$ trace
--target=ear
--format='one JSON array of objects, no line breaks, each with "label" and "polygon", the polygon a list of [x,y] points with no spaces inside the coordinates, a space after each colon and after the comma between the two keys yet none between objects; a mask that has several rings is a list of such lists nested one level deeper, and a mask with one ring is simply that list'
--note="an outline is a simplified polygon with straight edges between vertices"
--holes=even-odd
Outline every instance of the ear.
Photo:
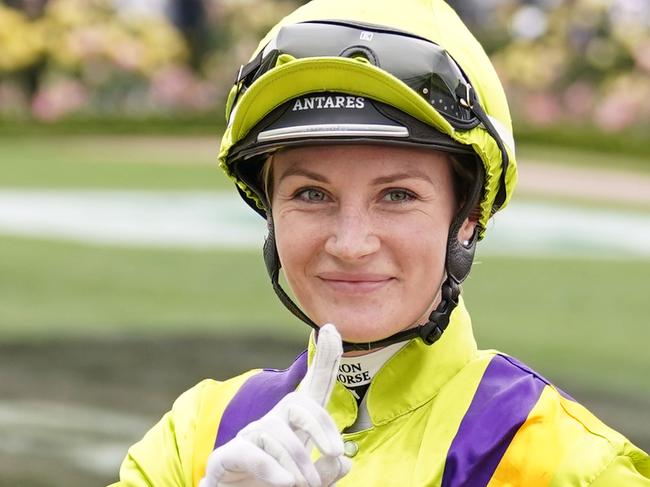
[{"label": "ear", "polygon": [[465,246],[467,245],[466,242],[469,242],[472,238],[474,234],[478,221],[471,213],[468,219],[467,217],[461,226],[458,233],[458,240]]}]

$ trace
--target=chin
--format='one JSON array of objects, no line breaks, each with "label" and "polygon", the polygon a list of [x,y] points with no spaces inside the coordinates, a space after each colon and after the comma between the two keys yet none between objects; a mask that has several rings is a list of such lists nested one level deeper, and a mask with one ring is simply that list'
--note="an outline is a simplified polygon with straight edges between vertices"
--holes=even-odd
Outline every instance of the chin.
[{"label": "chin", "polygon": [[377,341],[392,335],[407,327],[405,325],[399,326],[395,326],[396,321],[388,322],[385,316],[370,315],[351,319],[348,312],[347,318],[343,318],[344,314],[335,313],[335,316],[330,315],[330,319],[322,323],[333,323],[341,335],[344,341],[359,343]]}]

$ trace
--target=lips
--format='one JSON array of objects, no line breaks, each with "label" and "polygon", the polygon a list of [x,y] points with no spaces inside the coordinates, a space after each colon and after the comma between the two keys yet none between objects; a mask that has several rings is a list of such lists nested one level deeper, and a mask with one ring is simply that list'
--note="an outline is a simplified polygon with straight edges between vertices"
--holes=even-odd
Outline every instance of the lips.
[{"label": "lips", "polygon": [[389,275],[373,273],[352,273],[330,272],[323,272],[316,276],[329,288],[336,292],[348,294],[360,294],[373,292],[382,288],[392,282],[395,279]]}]

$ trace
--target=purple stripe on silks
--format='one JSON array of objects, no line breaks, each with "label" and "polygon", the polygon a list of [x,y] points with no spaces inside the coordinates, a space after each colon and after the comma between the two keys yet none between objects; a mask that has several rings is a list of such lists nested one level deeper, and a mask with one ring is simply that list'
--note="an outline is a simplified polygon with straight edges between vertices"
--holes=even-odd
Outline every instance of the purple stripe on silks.
[{"label": "purple stripe on silks", "polygon": [[495,355],[486,369],[467,412],[461,422],[457,433],[447,454],[441,487],[483,487],[487,485],[511,441],[534,407],[547,383],[529,369],[521,367],[507,357]]},{"label": "purple stripe on silks", "polygon": [[525,364],[510,356],[499,355],[514,365],[531,374],[535,376],[539,379],[544,382],[548,385],[553,386],[564,398],[572,401],[577,402],[576,400],[567,393],[550,382],[543,376],[537,372],[530,368]]},{"label": "purple stripe on silks", "polygon": [[269,411],[286,395],[295,390],[306,373],[307,369],[307,352],[306,350],[297,357],[289,368],[284,370],[266,369],[251,377],[243,384],[227,405],[220,421],[214,448],[217,448],[231,440],[243,427],[265,415]]}]

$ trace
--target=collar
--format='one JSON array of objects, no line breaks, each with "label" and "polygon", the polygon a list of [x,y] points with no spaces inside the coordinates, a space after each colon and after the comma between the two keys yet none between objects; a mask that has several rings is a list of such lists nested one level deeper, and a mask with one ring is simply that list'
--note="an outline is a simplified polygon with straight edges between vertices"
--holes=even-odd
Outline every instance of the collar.
[{"label": "collar", "polygon": [[[440,339],[432,345],[428,346],[420,338],[413,339],[387,361],[374,377],[367,392],[367,409],[374,426],[387,423],[421,406],[436,396],[441,388],[477,354],[477,347],[472,331],[471,320],[461,297],[458,305],[451,314],[450,323]],[[357,403],[350,391],[341,383],[337,381],[327,408],[341,431],[354,423],[357,415]],[[309,364],[315,352],[314,334],[312,333],[309,343]]]}]

